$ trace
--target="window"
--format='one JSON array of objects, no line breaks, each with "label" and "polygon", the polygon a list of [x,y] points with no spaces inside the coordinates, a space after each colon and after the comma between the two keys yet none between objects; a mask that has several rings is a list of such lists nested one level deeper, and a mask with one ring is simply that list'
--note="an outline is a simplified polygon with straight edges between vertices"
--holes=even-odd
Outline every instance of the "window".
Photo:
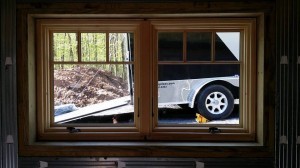
[{"label": "window", "polygon": [[36,23],[37,50],[36,59],[37,73],[36,77],[37,89],[37,127],[39,140],[194,140],[217,141],[254,141],[256,137],[256,124],[257,104],[256,77],[255,19],[245,19],[213,18],[207,19],[135,20],[63,19],[59,20],[51,19],[38,19]]},{"label": "window", "polygon": [[[191,32],[185,31],[181,33],[166,33],[171,36],[181,34],[181,47],[185,42],[185,52],[182,47],[178,51],[181,55],[177,62],[173,62],[172,55],[166,56],[160,53],[164,52],[169,53],[165,48],[158,45],[158,60],[161,60],[160,57],[167,57],[162,61],[158,61],[158,101],[160,108],[166,111],[171,104],[178,105],[183,109],[188,107],[193,108],[204,116],[209,120],[217,120],[226,119],[233,111],[235,104],[239,105],[239,86],[240,66],[241,62],[239,58],[240,54],[239,52],[241,44],[239,40],[240,38],[240,32]],[[158,32],[158,43],[168,43],[164,41],[163,33]],[[232,124],[238,124],[239,120],[233,120]],[[166,44],[166,46],[173,46],[171,43],[170,44]],[[237,106],[237,113],[238,117],[239,110]],[[186,40],[182,39],[186,36]],[[225,59],[218,60],[223,57]],[[173,111],[176,107],[172,107]]]},{"label": "window", "polygon": [[[99,139],[124,139],[119,135],[125,132],[131,135],[129,139],[135,139],[138,137],[139,123],[137,117],[135,102],[138,102],[138,93],[139,83],[135,79],[138,57],[134,60],[134,55],[138,53],[137,46],[137,36],[139,36],[139,22],[112,22],[80,20],[62,20],[64,21],[43,19],[36,22],[38,33],[37,37],[39,42],[37,60],[37,97],[41,97],[37,99],[38,123],[38,135],[40,140],[55,138],[68,139],[75,135],[69,135],[81,132],[87,133],[92,132],[98,134],[105,134],[106,136]],[[117,134],[110,135],[106,132],[113,132]],[[58,137],[57,134],[61,132],[62,136]],[[92,139],[97,136],[91,135]],[[118,117],[121,113],[123,117]]]},{"label": "window", "polygon": [[[53,69],[51,73],[54,77],[49,80],[53,82],[53,92],[53,97],[50,101],[54,101],[54,123],[69,123],[94,122],[98,123],[105,122],[99,116],[98,120],[87,120],[92,114],[96,113],[100,116],[104,116],[100,111],[108,113],[109,109],[119,107],[124,105],[128,105],[128,112],[134,114],[133,106],[134,92],[133,84],[134,82],[133,72],[134,68],[133,61],[133,56],[130,51],[134,51],[134,48],[129,49],[129,44],[133,44],[133,33],[85,33],[81,32],[75,33],[62,33],[50,32],[50,42],[52,49],[51,57],[55,60],[49,64]],[[131,123],[135,120],[133,115],[126,123]],[[120,122],[115,119],[114,124],[120,124]],[[122,107],[117,109],[122,112]],[[76,40],[77,36],[80,40]],[[84,117],[84,119],[77,119]]]},{"label": "window", "polygon": [[[214,139],[239,140],[243,137],[248,140],[254,140],[255,136],[255,129],[256,103],[255,101],[256,93],[255,89],[256,85],[256,54],[254,46],[255,24],[254,20],[211,19],[213,20],[189,21],[184,20],[172,21],[154,21],[153,41],[154,51],[153,58],[154,82],[153,86],[154,104],[153,110],[154,116],[152,124],[153,137],[160,138],[167,135],[171,137],[176,134],[176,139],[186,138],[193,139],[210,140]],[[194,116],[196,115],[196,120],[191,120],[189,115]],[[221,133],[229,133],[230,138]],[[235,135],[239,135],[236,139]]]}]

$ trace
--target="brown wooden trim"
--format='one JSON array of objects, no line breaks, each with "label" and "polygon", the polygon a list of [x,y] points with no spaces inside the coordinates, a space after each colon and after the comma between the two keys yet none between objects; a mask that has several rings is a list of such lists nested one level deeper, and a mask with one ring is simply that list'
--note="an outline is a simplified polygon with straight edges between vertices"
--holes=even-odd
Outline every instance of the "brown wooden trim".
[{"label": "brown wooden trim", "polygon": [[[79,30],[77,33],[77,36],[76,36],[78,40],[77,39],[78,42],[77,47],[78,59],[78,63],[81,63],[82,61],[82,53],[81,49],[82,51],[81,42],[81,33]],[[56,63],[55,61],[54,63]]]},{"label": "brown wooden trim", "polygon": [[211,143],[206,146],[189,146],[184,144],[192,144],[193,141],[189,142],[184,142],[181,146],[179,142],[177,145],[170,145],[160,142],[161,145],[144,145],[142,144],[134,146],[126,145],[109,146],[100,144],[91,146],[89,142],[84,143],[80,145],[77,144],[66,146],[62,144],[52,145],[47,145],[47,143],[43,145],[40,144],[24,146],[18,153],[22,156],[70,156],[74,157],[77,156],[82,157],[86,156],[88,157],[92,156],[121,157],[121,156],[128,157],[133,157],[131,156],[140,157],[181,157],[204,158],[212,158],[231,157],[244,158],[248,157],[259,158],[273,157],[273,153],[265,148],[255,146],[251,147],[239,146],[237,143],[236,146],[232,146],[226,145],[228,147],[217,146],[213,146]]},{"label": "brown wooden trim", "polygon": [[[183,60],[182,58],[183,61],[181,61],[185,63],[187,60],[187,33],[185,30],[183,33],[183,54],[182,52],[183,56]],[[159,62],[161,62],[160,60]]]},{"label": "brown wooden trim", "polygon": [[215,37],[216,39],[216,32],[212,32],[212,34],[211,39],[212,37],[211,44],[212,42],[211,46],[212,44],[211,51],[211,62],[215,63],[216,62],[215,59],[215,53],[216,41]]},{"label": "brown wooden trim", "polygon": [[[38,20],[36,25],[38,46],[37,47],[37,85],[38,83],[37,91],[39,99],[37,99],[37,114],[38,118],[37,123],[38,133],[37,138],[40,140],[82,140],[117,139],[121,140],[142,139],[139,132],[139,124],[135,118],[135,123],[128,127],[128,125],[108,125],[102,124],[92,127],[92,124],[85,125],[85,127],[81,127],[82,124],[68,124],[73,125],[81,129],[82,133],[71,134],[64,128],[65,124],[60,125],[59,127],[54,123],[53,116],[54,95],[52,91],[53,87],[53,65],[56,64],[134,64],[138,66],[138,58],[133,62],[88,62],[86,63],[79,60],[79,62],[52,62],[53,52],[49,46],[52,46],[52,33],[55,29],[56,24],[65,24],[69,21],[64,22],[51,20],[50,24],[45,20]],[[107,23],[99,24],[112,31],[116,26],[118,30],[122,30],[121,26],[125,23],[131,27],[129,31],[134,31],[138,35],[138,22],[124,22],[123,20],[120,26],[117,21],[114,21],[112,25]],[[88,22],[85,20],[81,22],[87,27],[89,24],[94,23],[94,19]],[[135,95],[139,95],[138,88],[138,81],[135,84]],[[78,44],[77,47],[78,51],[82,44]],[[140,42],[139,41],[136,36],[136,43]],[[62,26],[59,31],[63,32]],[[81,32],[86,29],[81,28]],[[106,49],[110,48],[107,44]],[[71,25],[67,24],[67,28]],[[135,75],[139,75],[138,71]],[[98,28],[99,25],[95,24]]]},{"label": "brown wooden trim", "polygon": [[238,13],[242,16],[247,16],[247,13],[244,11],[253,12],[268,12],[272,10],[274,5],[274,2],[267,0],[262,1],[238,1],[230,2],[226,1],[208,2],[198,2],[184,1],[173,3],[175,2],[152,2],[124,3],[120,3],[108,2],[102,3],[98,2],[82,3],[75,3],[73,2],[71,6],[70,3],[20,3],[16,6],[20,9],[31,9],[32,12],[45,14],[49,13],[64,14],[76,14],[80,13],[91,14],[112,14],[117,15],[114,17],[125,17],[130,14],[172,14],[185,14],[189,17],[189,14],[202,13],[206,13],[205,17],[211,13],[215,13],[219,17],[224,17],[224,15],[231,16],[237,16],[231,13]]},{"label": "brown wooden trim", "polygon": [[[233,139],[235,133],[239,133],[246,132],[248,137],[243,140],[248,141],[255,141],[256,137],[251,135],[256,134],[256,120],[255,116],[256,112],[256,102],[255,104],[256,96],[256,89],[255,84],[256,74],[252,71],[256,69],[256,54],[254,46],[255,46],[255,38],[246,38],[241,40],[240,43],[241,48],[248,51],[240,55],[241,59],[238,61],[215,61],[214,56],[211,61],[191,61],[187,62],[181,61],[157,61],[158,57],[154,57],[153,67],[154,75],[154,80],[158,81],[157,65],[190,65],[197,64],[195,65],[210,64],[235,64],[240,65],[241,70],[240,71],[241,76],[240,79],[240,108],[239,112],[240,116],[240,124],[235,126],[229,125],[222,128],[225,134],[231,134]],[[238,31],[246,37],[256,37],[255,26],[256,28],[255,19],[242,19],[234,18],[236,19],[213,18],[215,19],[175,20],[150,20],[155,32],[170,32],[183,31],[181,32],[190,31],[200,32],[203,30],[207,31],[209,26],[211,27],[212,37],[212,50],[215,50],[215,33],[219,31],[222,32],[234,32]],[[154,107],[154,119],[151,133],[149,139],[155,139],[162,140],[167,137],[171,139],[190,137],[187,139],[192,139],[197,137],[197,133],[203,134],[197,138],[199,139],[210,140],[208,135],[205,135],[207,128],[211,126],[200,124],[191,128],[187,125],[181,126],[175,125],[164,126],[158,124],[157,117],[158,110],[156,105]],[[153,85],[155,92],[153,92],[155,105],[158,101],[156,84]],[[216,139],[221,140],[225,140],[226,135],[225,136],[220,134]],[[154,46],[157,46],[155,37],[157,37],[156,33],[153,35],[154,39]],[[180,135],[181,130],[188,135]],[[242,129],[233,129],[240,127]],[[158,50],[156,47],[154,51]],[[216,126],[220,128],[220,125]],[[243,141],[242,138],[239,140]],[[227,128],[231,127],[231,129]]]},{"label": "brown wooden trim", "polygon": [[[152,86],[152,71],[150,70],[152,55],[154,51],[151,50],[152,46],[152,41],[151,30],[149,21],[142,21],[140,29],[140,33],[138,37],[139,39],[138,47],[140,48],[139,53],[134,55],[139,55],[140,57],[138,58],[140,62],[139,66],[141,67],[137,68],[140,70],[139,74],[140,80],[137,82],[140,82],[140,108],[139,106],[140,114],[139,121],[141,130],[140,130],[144,137],[148,134],[149,134],[150,127],[152,119],[152,109],[151,111],[152,105]],[[147,75],[141,75],[143,74],[149,74]]]},{"label": "brown wooden trim", "polygon": [[110,62],[109,61],[109,34],[110,33],[106,32],[106,63]]}]

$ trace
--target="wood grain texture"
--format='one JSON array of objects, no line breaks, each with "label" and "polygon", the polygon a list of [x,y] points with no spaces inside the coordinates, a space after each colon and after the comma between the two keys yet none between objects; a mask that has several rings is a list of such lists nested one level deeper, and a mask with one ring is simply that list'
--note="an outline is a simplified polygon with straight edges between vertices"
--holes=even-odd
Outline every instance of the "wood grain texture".
[{"label": "wood grain texture", "polygon": [[19,3],[18,6],[19,9],[23,8],[32,9],[31,12],[43,14],[50,13],[77,14],[75,13],[84,14],[121,14],[125,16],[128,14],[177,14],[210,13],[219,13],[221,17],[223,15],[220,13],[241,13],[270,12],[273,8],[272,2],[268,1],[244,1],[226,2],[222,1],[218,2],[188,2],[190,1],[182,2],[154,2],[150,3],[141,1],[143,2],[129,3],[106,2],[102,3],[72,3],[72,5],[69,3],[59,3],[59,5],[56,3]]}]

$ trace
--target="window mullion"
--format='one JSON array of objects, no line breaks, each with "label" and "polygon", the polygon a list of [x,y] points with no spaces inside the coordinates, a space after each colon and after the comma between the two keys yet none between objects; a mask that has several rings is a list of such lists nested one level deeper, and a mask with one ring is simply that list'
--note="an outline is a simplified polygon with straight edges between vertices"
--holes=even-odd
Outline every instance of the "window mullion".
[{"label": "window mullion", "polygon": [[109,51],[110,53],[109,47],[110,49],[109,42],[109,34],[110,33],[106,32],[106,63],[110,62],[109,61]]},{"label": "window mullion", "polygon": [[185,30],[183,33],[183,62],[187,62],[187,33]]},{"label": "window mullion", "polygon": [[211,51],[211,61],[214,62],[215,62],[215,44],[216,40],[215,42],[216,34],[216,32],[214,32],[216,31],[212,32],[212,42],[211,46],[212,44]]},{"label": "window mullion", "polygon": [[[151,48],[150,48],[152,40],[151,39],[152,37],[150,33],[151,33],[151,28],[150,21],[143,21],[141,25],[139,36],[136,37],[140,39],[140,42],[137,47],[140,54],[139,58],[135,59],[136,64],[137,62],[136,67],[140,69],[136,71],[140,75],[136,77],[138,78],[140,83],[139,84],[140,89],[137,90],[141,92],[139,93],[138,97],[140,97],[140,113],[139,111],[140,116],[137,119],[140,127],[140,133],[143,135],[149,135],[149,131],[151,130],[152,123],[151,125],[153,119],[152,116],[153,107],[152,100],[153,89],[155,90],[155,88],[152,89],[151,88],[155,82],[152,79],[152,74],[156,72],[152,72],[152,63],[151,65],[152,58],[152,54],[155,55],[155,53],[151,52]],[[148,137],[143,137],[146,138]]]},{"label": "window mullion", "polygon": [[82,61],[82,60],[81,56],[82,58],[81,53],[81,32],[77,32],[78,43],[77,47],[78,55],[78,62],[81,63]]}]

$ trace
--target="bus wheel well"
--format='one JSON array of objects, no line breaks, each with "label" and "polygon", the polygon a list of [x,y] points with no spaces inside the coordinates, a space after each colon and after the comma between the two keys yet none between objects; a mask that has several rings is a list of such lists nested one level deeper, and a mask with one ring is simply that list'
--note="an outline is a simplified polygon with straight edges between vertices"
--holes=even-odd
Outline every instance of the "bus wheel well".
[{"label": "bus wheel well", "polygon": [[196,103],[200,93],[208,87],[212,85],[221,85],[225,87],[230,90],[234,98],[239,98],[239,87],[237,87],[233,85],[228,82],[219,80],[215,81],[213,81],[206,84],[199,90],[196,96],[195,102],[193,103]]}]

